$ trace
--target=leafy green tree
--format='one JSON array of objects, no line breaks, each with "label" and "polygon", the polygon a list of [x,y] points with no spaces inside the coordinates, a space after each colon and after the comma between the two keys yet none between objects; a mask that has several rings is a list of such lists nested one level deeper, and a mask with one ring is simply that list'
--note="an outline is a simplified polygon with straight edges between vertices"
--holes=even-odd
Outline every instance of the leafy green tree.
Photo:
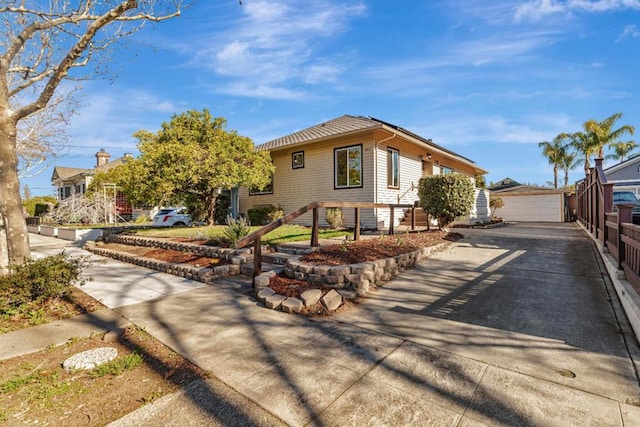
[{"label": "leafy green tree", "polygon": [[621,113],[615,113],[601,122],[591,119],[584,123],[585,130],[590,133],[594,141],[594,144],[597,148],[599,158],[604,158],[604,146],[615,144],[623,135],[628,134],[633,135],[635,130],[633,126],[628,125],[624,125],[614,130],[615,123],[624,115]]},{"label": "leafy green tree", "polygon": [[138,148],[141,153],[139,157],[131,160],[107,173],[107,177],[96,177],[100,179],[113,179],[133,204],[142,205],[164,205],[184,203],[196,217],[202,218],[209,224],[215,224],[216,201],[222,189],[229,189],[241,186],[248,186],[261,189],[269,184],[274,168],[268,151],[256,151],[251,139],[238,135],[236,131],[226,131],[226,119],[219,117],[214,119],[208,110],[202,111],[192,110],[172,116],[170,123],[163,123],[159,132],[139,131],[135,135],[139,140]]},{"label": "leafy green tree", "polygon": [[36,197],[27,198],[23,201],[23,205],[26,210],[28,215],[32,217],[36,215],[37,205],[42,205],[49,204],[54,205],[57,201],[56,197],[50,196],[34,196]]},{"label": "leafy green tree", "polygon": [[485,176],[483,175],[476,175],[475,180],[477,189],[478,188],[484,189],[487,187],[486,184]]},{"label": "leafy green tree", "polygon": [[608,146],[614,150],[614,154],[607,155],[605,158],[619,161],[623,161],[628,158],[632,157],[631,155],[634,150],[638,147],[638,144],[633,141],[622,142],[621,140],[617,142],[611,143]]},{"label": "leafy green tree", "polygon": [[474,204],[474,188],[470,178],[461,174],[454,173],[446,175],[437,175],[424,177],[420,179],[418,192],[421,208],[438,219],[438,225],[440,229],[454,221],[470,213]]},{"label": "leafy green tree", "polygon": [[496,213],[497,210],[504,207],[504,202],[502,198],[496,195],[491,194],[490,196],[490,200],[489,205],[491,210],[491,214],[492,218],[497,218]]},{"label": "leafy green tree", "polygon": [[553,165],[554,180],[553,182],[554,188],[558,188],[558,168],[562,165],[563,159],[566,155],[568,149],[567,146],[569,143],[570,135],[565,133],[561,133],[554,138],[552,142],[543,141],[538,144],[543,150],[543,155],[549,160],[549,164]]},{"label": "leafy green tree", "polygon": [[571,145],[569,145],[560,160],[559,166],[563,170],[564,174],[564,188],[568,188],[569,176],[569,171],[575,169],[579,165],[580,161],[577,157],[578,153],[570,150]]}]

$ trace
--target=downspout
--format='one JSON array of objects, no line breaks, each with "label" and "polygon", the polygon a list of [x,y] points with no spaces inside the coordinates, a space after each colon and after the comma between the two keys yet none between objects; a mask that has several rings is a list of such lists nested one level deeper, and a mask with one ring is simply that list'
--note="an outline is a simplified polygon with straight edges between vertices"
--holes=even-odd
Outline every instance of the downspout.
[{"label": "downspout", "polygon": [[[374,183],[375,181],[374,190],[374,203],[378,203],[378,171],[377,164],[378,146],[379,144],[390,140],[396,137],[398,133],[393,132],[391,136],[387,138],[383,139],[379,141],[375,141],[374,148]],[[377,207],[374,212],[377,219]],[[393,221],[393,218],[390,218],[390,221]],[[385,129],[381,129],[387,132]],[[377,223],[376,226],[377,228]]]}]

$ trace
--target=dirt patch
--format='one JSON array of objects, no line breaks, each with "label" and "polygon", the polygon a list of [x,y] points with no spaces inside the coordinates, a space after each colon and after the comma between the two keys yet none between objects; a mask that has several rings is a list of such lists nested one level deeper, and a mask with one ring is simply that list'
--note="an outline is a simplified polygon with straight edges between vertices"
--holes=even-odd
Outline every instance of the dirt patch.
[{"label": "dirt patch", "polygon": [[[209,377],[207,373],[189,362],[140,329],[133,327],[127,329],[117,342],[104,343],[101,336],[83,339],[70,340],[67,344],[16,358],[0,361],[0,397],[2,404],[0,411],[0,420],[12,424],[65,425],[104,425],[125,415],[197,379]],[[129,355],[138,354],[142,359],[142,363],[117,375],[109,374],[97,377],[95,371],[66,372],[61,365],[65,359],[79,352],[106,346],[116,348],[118,356],[115,360],[126,360]]]},{"label": "dirt patch", "polygon": [[303,255],[300,261],[314,265],[326,265],[333,266],[359,263],[392,257],[411,252],[424,247],[429,247],[445,242],[456,241],[463,237],[458,233],[453,233],[442,231],[428,231],[426,232],[401,234],[389,236],[385,235],[374,238],[368,238],[358,241],[322,247],[312,253]]},{"label": "dirt patch", "polygon": [[43,324],[84,314],[105,308],[105,306],[82,291],[81,289],[71,286],[68,292],[63,297],[53,299],[46,301],[41,304],[32,304],[25,307],[12,313],[8,313],[0,317],[0,333],[4,333],[32,326]]},{"label": "dirt patch", "polygon": [[138,256],[155,259],[163,262],[187,264],[199,267],[213,267],[228,264],[228,260],[202,256],[189,252],[185,252],[168,249],[143,247],[137,246],[114,243],[100,244],[100,248],[108,249],[120,252],[124,252]]}]

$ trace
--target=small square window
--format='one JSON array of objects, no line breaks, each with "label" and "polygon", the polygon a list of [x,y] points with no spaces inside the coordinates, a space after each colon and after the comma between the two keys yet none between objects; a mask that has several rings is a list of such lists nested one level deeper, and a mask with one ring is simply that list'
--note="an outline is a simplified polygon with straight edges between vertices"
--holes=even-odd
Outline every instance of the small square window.
[{"label": "small square window", "polygon": [[304,153],[305,152],[302,151],[298,152],[294,152],[292,155],[292,167],[293,169],[302,168],[304,167]]}]

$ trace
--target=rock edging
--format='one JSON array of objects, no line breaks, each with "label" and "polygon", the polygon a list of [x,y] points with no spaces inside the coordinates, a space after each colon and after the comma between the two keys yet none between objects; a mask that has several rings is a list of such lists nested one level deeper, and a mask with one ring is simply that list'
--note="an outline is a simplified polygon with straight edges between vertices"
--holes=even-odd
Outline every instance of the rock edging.
[{"label": "rock edging", "polygon": [[[323,296],[319,289],[311,289],[304,292],[300,299],[279,295],[269,287],[271,279],[277,274],[272,271],[264,272],[254,278],[254,285],[256,289],[258,299],[268,308],[299,313],[303,307],[295,311],[298,306],[309,307],[316,304],[320,300],[328,311],[336,310],[347,300],[353,301],[369,294],[373,286],[381,286],[386,282],[393,279],[401,272],[411,268],[434,252],[451,244],[441,243],[436,245],[422,248],[418,250],[393,257],[363,263],[335,266],[321,266],[306,264],[301,261],[289,261],[285,264],[284,273],[287,278],[302,280],[321,286],[333,288]],[[320,293],[315,300],[306,300],[305,294],[311,291],[319,291]]]}]

